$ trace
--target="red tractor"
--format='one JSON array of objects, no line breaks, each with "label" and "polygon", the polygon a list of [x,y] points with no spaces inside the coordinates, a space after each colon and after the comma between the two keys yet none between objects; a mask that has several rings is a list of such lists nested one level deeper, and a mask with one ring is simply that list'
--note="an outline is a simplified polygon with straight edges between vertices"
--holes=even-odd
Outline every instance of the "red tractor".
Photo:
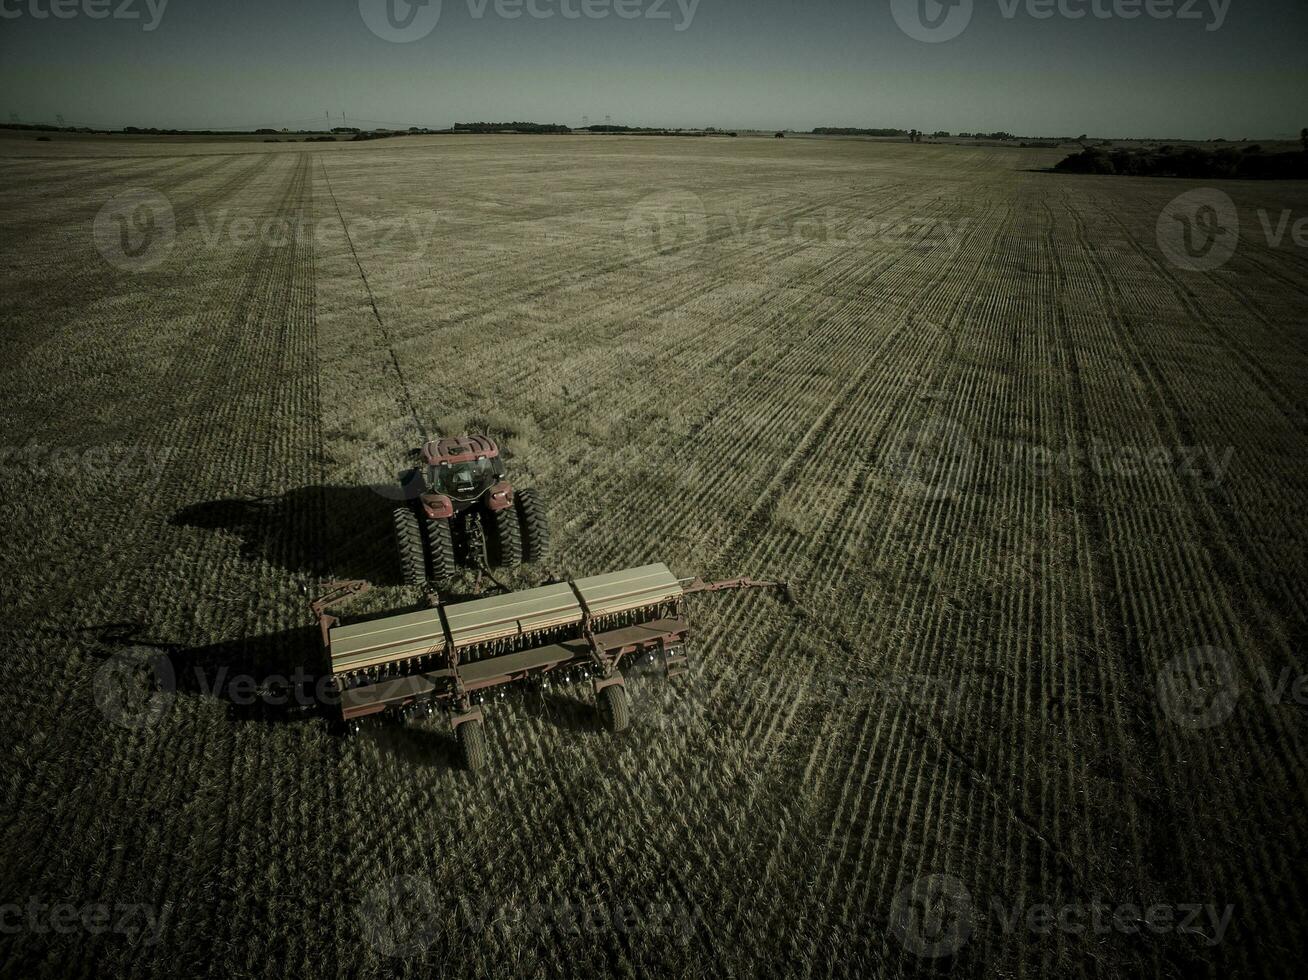
[{"label": "red tractor", "polygon": [[507,480],[504,464],[506,455],[491,438],[476,435],[436,440],[413,452],[420,465],[403,477],[406,501],[393,512],[403,582],[408,585],[445,584],[455,573],[458,565],[513,568],[524,562],[540,562],[549,550],[549,529],[544,504],[538,492],[532,489],[515,490]]}]

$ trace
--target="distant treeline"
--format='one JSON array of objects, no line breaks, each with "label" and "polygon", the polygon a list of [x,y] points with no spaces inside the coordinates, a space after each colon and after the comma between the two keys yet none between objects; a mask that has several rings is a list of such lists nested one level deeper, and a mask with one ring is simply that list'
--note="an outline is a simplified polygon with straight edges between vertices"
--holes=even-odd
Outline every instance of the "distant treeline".
[{"label": "distant treeline", "polygon": [[906,136],[908,131],[900,129],[857,128],[843,127],[819,127],[810,131],[816,135],[889,137]]},{"label": "distant treeline", "polygon": [[738,133],[731,131],[724,131],[711,127],[701,130],[691,130],[639,127],[634,127],[612,124],[603,124],[584,127],[574,131],[604,134],[616,134],[646,136],[683,136],[694,137],[715,136],[736,137]]},{"label": "distant treeline", "polygon": [[1117,149],[1087,148],[1066,158],[1054,166],[1056,171],[1071,173],[1221,179],[1308,179],[1308,152],[1265,153],[1257,144],[1243,149],[1227,148],[1212,150],[1189,146],[1177,149],[1166,144],[1156,149]]},{"label": "distant treeline", "polygon": [[[278,130],[267,129],[238,131],[240,130],[201,130],[166,128],[127,126],[120,130],[106,130],[101,132],[118,132],[134,135],[196,135],[213,136],[236,135],[258,135],[263,133],[282,132]],[[315,131],[296,131],[300,132],[317,132]]]},{"label": "distant treeline", "polygon": [[[815,135],[884,137],[902,137],[909,136],[918,131],[890,128],[817,127],[810,132]],[[956,135],[960,138],[987,139],[1005,141],[1017,138],[1012,134],[1004,131],[989,133],[981,133],[961,132]],[[948,138],[951,134],[946,131],[937,131],[930,135],[937,138]]]},{"label": "distant treeline", "polygon": [[[334,136],[321,135],[322,130],[289,130],[264,127],[252,130],[183,129],[127,126],[120,129],[98,129],[89,127],[59,126],[35,123],[11,123],[0,123],[0,129],[49,133],[69,133],[107,135],[232,136],[254,135],[268,137],[264,142],[297,141],[289,137],[303,137],[306,142],[335,140]],[[330,133],[349,136],[355,140],[368,140],[407,135],[442,133],[450,131],[415,126],[405,130],[362,130],[357,127],[338,126],[331,129]]]},{"label": "distant treeline", "polygon": [[0,123],[0,128],[5,129],[25,131],[90,133],[107,132],[103,130],[95,130],[89,127],[73,127],[69,126],[61,127],[49,124],[27,123]]},{"label": "distant treeline", "polygon": [[477,122],[475,123],[456,123],[452,130],[457,133],[492,133],[508,131],[519,133],[550,134],[569,133],[570,127],[560,124],[543,124],[528,122],[515,122],[497,123]]},{"label": "distant treeline", "polygon": [[488,134],[501,133],[536,134],[562,134],[577,133],[679,136],[736,136],[736,132],[720,131],[712,127],[701,130],[674,130],[661,128],[635,127],[616,124],[599,124],[576,128],[560,124],[543,124],[517,121],[501,123],[455,123],[452,132]]}]

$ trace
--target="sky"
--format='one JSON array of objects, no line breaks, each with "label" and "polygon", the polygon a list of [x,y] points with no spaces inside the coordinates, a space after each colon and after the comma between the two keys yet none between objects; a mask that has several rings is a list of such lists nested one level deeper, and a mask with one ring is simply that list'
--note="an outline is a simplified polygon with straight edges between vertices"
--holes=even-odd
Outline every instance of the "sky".
[{"label": "sky", "polygon": [[686,0],[429,0],[412,6],[404,0],[0,0],[0,119],[117,128],[128,125],[174,128],[313,128],[331,124],[444,127],[470,121],[605,122],[647,126],[806,130],[819,126],[917,128],[927,131],[1008,131],[1019,135],[1263,139],[1297,134],[1308,122],[1308,0],[949,0]]}]

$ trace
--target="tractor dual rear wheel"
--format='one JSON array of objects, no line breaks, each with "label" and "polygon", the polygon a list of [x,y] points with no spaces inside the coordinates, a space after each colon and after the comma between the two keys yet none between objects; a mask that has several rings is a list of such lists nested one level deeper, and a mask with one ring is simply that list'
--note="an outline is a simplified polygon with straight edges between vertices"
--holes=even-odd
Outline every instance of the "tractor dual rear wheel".
[{"label": "tractor dual rear wheel", "polygon": [[550,546],[548,520],[544,501],[539,491],[529,487],[515,494],[515,508],[517,512],[520,532],[522,560],[529,563],[539,562],[547,556]]},{"label": "tractor dual rear wheel", "polygon": [[518,518],[516,508],[511,506],[497,512],[484,508],[482,514],[489,562],[492,567],[517,568],[522,562],[522,545]]},{"label": "tractor dual rear wheel", "polygon": [[422,535],[416,512],[408,505],[396,506],[393,512],[394,531],[400,566],[401,579],[404,585],[419,586],[424,584],[427,578]]},{"label": "tractor dual rear wheel", "polygon": [[425,518],[425,533],[428,579],[438,585],[445,585],[456,573],[455,553],[450,519]]}]

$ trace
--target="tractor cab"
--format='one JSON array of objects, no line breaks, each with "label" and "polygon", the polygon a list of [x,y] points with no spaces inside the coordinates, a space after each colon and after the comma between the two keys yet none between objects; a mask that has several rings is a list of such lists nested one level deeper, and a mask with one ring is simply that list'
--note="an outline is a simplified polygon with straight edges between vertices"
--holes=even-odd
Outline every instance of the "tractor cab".
[{"label": "tractor cab", "polygon": [[433,492],[445,494],[461,500],[478,499],[482,494],[501,478],[492,461],[484,458],[472,462],[460,463],[444,463],[429,467],[427,482]]},{"label": "tractor cab", "polygon": [[443,439],[426,445],[421,453],[427,468],[427,482],[430,492],[449,496],[457,501],[467,503],[478,499],[496,484],[504,480],[505,474],[501,451],[494,441],[483,435]]}]

